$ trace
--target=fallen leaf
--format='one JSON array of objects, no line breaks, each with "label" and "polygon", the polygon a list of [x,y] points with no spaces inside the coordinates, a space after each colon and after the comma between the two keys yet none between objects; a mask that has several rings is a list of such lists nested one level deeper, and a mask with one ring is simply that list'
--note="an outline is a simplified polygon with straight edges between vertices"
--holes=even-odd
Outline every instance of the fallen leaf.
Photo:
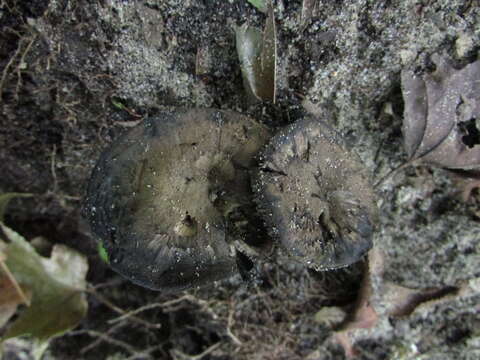
[{"label": "fallen leaf", "polygon": [[431,306],[457,295],[459,291],[459,287],[449,286],[436,288],[416,289],[412,289],[389,282],[384,283],[384,296],[389,305],[387,311],[388,315],[396,317],[404,317],[410,315],[420,306]]},{"label": "fallen leaf", "polygon": [[4,263],[6,256],[0,252],[0,327],[2,327],[13,315],[17,309],[18,305],[23,304],[30,306],[31,294],[29,291],[25,291],[20,287],[7,267]]},{"label": "fallen leaf", "polygon": [[[355,339],[359,340],[355,335],[360,329],[372,329],[383,319],[393,317],[407,317],[419,309],[431,308],[444,302],[450,301],[457,297],[469,297],[477,295],[480,287],[480,279],[476,278],[450,286],[446,286],[435,288],[413,289],[405,287],[383,279],[383,274],[385,267],[385,256],[374,247],[368,254],[368,268],[365,273],[356,303],[351,313],[339,329],[334,333],[333,338],[344,350],[347,358],[353,358],[357,356],[358,352],[355,347]],[[378,312],[374,307],[378,306]]]},{"label": "fallen leaf", "polygon": [[432,73],[418,76],[409,70],[402,71],[402,91],[405,103],[404,119],[403,128],[405,147],[411,159],[419,159],[445,168],[469,170],[480,168],[480,133],[479,129],[480,115],[480,59],[458,70],[453,67],[446,56],[434,55],[432,59],[436,66],[436,70]]},{"label": "fallen leaf", "polygon": [[10,326],[1,341],[14,337],[24,335],[30,335],[41,343],[76,326],[85,315],[87,310],[87,304],[84,292],[86,285],[85,277],[88,267],[85,257],[77,252],[62,245],[55,245],[50,258],[45,258],[37,254],[34,248],[20,235],[0,222],[0,226],[7,241],[4,251],[6,258],[5,263],[20,286],[32,290],[31,306],[26,308]]},{"label": "fallen leaf", "polygon": [[473,191],[478,188],[480,188],[480,171],[466,171],[452,170],[448,172],[451,176],[455,185],[460,191],[460,199],[465,203],[469,202],[470,199],[474,198],[474,194]]},{"label": "fallen leaf", "polygon": [[264,32],[244,24],[243,26],[236,28],[236,45],[245,88],[250,96],[259,100],[266,100],[275,102],[276,90],[276,34],[274,16],[272,7],[269,6]]},{"label": "fallen leaf", "polygon": [[[0,241],[0,327],[4,326],[15,312],[20,304],[30,305],[31,296],[31,292],[27,290],[27,291],[21,288],[5,263],[7,258],[5,251],[7,246],[1,239]],[[16,197],[28,197],[32,196],[31,194],[17,193],[5,193],[0,195],[0,221],[3,221],[4,215],[7,207],[10,200]]]},{"label": "fallen leaf", "polygon": [[267,13],[267,5],[270,0],[247,0],[248,2],[260,11],[265,13],[266,11]]},{"label": "fallen leaf", "polygon": [[107,264],[111,263],[110,262],[108,253],[104,246],[102,242],[99,242],[97,248],[98,253],[102,261],[106,263]]},{"label": "fallen leaf", "polygon": [[341,328],[335,332],[333,337],[343,348],[347,358],[352,358],[356,356],[357,352],[351,339],[351,335],[358,329],[367,329],[376,326],[379,319],[379,317],[371,302],[372,293],[373,291],[371,274],[383,271],[383,257],[381,253],[375,249],[370,250],[368,257],[369,259],[368,267],[365,271],[360,289],[354,309]]},{"label": "fallen leaf", "polygon": [[355,349],[353,344],[351,340],[350,341],[349,332],[347,331],[342,331],[340,332],[336,332],[334,336],[334,338],[339,345],[341,345],[344,350],[347,359],[348,358],[353,358],[357,356],[359,352]]}]

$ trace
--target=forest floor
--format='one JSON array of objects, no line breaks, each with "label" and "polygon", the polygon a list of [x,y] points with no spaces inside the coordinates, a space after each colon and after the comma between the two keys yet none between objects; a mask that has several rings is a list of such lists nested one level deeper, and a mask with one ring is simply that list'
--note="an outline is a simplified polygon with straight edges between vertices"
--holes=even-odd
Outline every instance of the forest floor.
[{"label": "forest floor", "polygon": [[[347,356],[362,359],[480,359],[480,195],[474,191],[467,202],[461,200],[459,182],[442,169],[419,163],[400,171],[376,188],[380,213],[374,253],[361,262],[341,270],[322,272],[311,271],[280,254],[275,263],[257,263],[258,278],[249,284],[237,276],[205,288],[168,295],[138,287],[113,272],[98,256],[96,243],[80,213],[88,179],[101,151],[117,136],[158,111],[180,107],[211,107],[239,111],[273,128],[284,126],[310,113],[327,119],[364,161],[375,182],[407,160],[402,137],[403,102],[400,79],[402,69],[431,72],[433,54],[448,55],[459,68],[477,59],[480,48],[480,7],[477,0],[415,0],[273,1],[278,41],[278,83],[276,104],[249,102],[245,94],[235,43],[235,27],[247,23],[262,29],[266,17],[245,0],[178,0],[148,1],[118,0],[0,0],[0,192],[35,193],[35,198],[13,200],[5,222],[28,239],[43,235],[53,244],[66,244],[87,256],[90,268],[87,279],[90,285],[88,315],[75,330],[53,340],[44,358],[60,359],[343,359]],[[19,338],[5,344],[5,359],[30,359],[31,342]],[[403,293],[420,295],[399,313],[388,309]],[[121,313],[150,305],[134,316],[118,319]],[[343,333],[337,327],[346,315]],[[367,307],[371,318],[359,306]]]}]

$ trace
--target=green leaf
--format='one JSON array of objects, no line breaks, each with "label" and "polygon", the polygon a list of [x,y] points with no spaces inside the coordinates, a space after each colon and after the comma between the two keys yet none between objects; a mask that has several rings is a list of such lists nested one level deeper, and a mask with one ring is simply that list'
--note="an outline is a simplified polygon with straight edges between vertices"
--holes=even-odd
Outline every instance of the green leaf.
[{"label": "green leaf", "polygon": [[0,222],[0,226],[8,241],[4,251],[7,258],[5,263],[20,286],[30,289],[32,293],[31,305],[24,310],[13,324],[9,327],[2,340],[23,335],[30,335],[40,343],[47,341],[54,336],[59,335],[76,326],[86,314],[88,306],[84,292],[86,285],[85,277],[88,269],[88,265],[85,257],[77,252],[62,245],[54,245],[50,259],[38,255],[33,247],[20,235]]},{"label": "green leaf", "polygon": [[100,256],[101,260],[108,264],[110,263],[109,256],[107,252],[107,251],[103,245],[104,244],[100,241],[98,244],[97,248],[99,256]]},{"label": "green leaf", "polygon": [[12,198],[19,197],[31,197],[34,195],[27,193],[3,193],[5,194],[0,194],[0,221],[4,221],[4,216],[9,202]]},{"label": "green leaf", "polygon": [[114,99],[111,99],[111,102],[113,106],[120,110],[125,110],[126,108],[126,106],[122,103],[121,102]]},{"label": "green leaf", "polygon": [[245,87],[248,94],[259,100],[266,100],[275,102],[276,82],[276,35],[273,9],[269,6],[265,27],[263,34],[260,30],[250,27],[246,24],[236,29],[236,45],[243,77]]},{"label": "green leaf", "polygon": [[268,12],[267,11],[267,5],[269,1],[270,0],[247,0],[249,3],[255,7],[260,11],[264,13]]}]

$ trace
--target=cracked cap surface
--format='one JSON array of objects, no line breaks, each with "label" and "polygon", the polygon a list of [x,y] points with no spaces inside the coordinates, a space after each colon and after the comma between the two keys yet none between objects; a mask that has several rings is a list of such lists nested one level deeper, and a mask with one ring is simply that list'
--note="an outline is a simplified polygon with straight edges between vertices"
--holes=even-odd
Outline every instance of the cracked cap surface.
[{"label": "cracked cap surface", "polygon": [[312,268],[319,270],[333,269],[349,265],[359,260],[372,246],[372,239],[377,213],[374,197],[368,174],[357,155],[347,150],[333,130],[321,121],[312,119],[304,119],[287,127],[274,136],[261,156],[261,165],[254,181],[254,187],[257,201],[265,222],[272,236],[277,239],[292,257]]},{"label": "cracked cap surface", "polygon": [[146,120],[114,142],[101,156],[93,171],[84,208],[84,215],[90,223],[93,231],[102,241],[107,252],[113,269],[138,284],[153,289],[180,290],[228,277],[236,272],[235,251],[225,225],[226,212],[250,201],[250,190],[249,169],[253,163],[253,156],[269,137],[266,129],[249,118],[232,112],[209,109],[193,109],[164,114]]}]

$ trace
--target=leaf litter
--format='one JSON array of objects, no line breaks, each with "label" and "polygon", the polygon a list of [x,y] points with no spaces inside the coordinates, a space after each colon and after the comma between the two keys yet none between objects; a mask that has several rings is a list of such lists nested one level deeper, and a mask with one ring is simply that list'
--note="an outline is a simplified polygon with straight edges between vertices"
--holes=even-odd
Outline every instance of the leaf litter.
[{"label": "leaf litter", "polygon": [[263,33],[258,29],[245,24],[236,28],[236,46],[240,64],[244,86],[250,98],[265,101],[270,101],[275,103],[276,93],[276,46],[276,32],[274,14],[272,6],[268,6],[267,17]]},{"label": "leaf litter", "polygon": [[455,68],[451,59],[445,55],[433,54],[431,59],[436,68],[432,73],[418,74],[412,69],[404,69],[401,74],[401,84],[404,103],[404,114],[402,131],[404,138],[404,146],[409,158],[407,162],[393,170],[376,183],[376,188],[393,174],[404,168],[420,161],[446,169],[457,176],[468,180],[466,187],[462,190],[464,199],[469,196],[472,188],[480,186],[479,176],[480,168],[480,60],[475,61],[459,69]]},{"label": "leaf litter", "polygon": [[355,346],[358,330],[370,330],[380,325],[381,322],[392,318],[403,319],[422,309],[431,309],[441,303],[450,301],[457,297],[471,297],[476,295],[480,279],[476,278],[466,281],[461,281],[454,285],[440,287],[415,289],[399,285],[393,282],[384,280],[383,274],[385,266],[385,260],[383,252],[374,248],[368,254],[368,265],[364,275],[355,305],[344,321],[336,329],[332,337],[344,350],[347,358],[353,358],[359,355]]},{"label": "leaf litter", "polygon": [[[0,277],[0,326],[3,326],[14,313],[19,304],[28,305],[11,324],[7,324],[7,328],[0,340],[1,342],[14,337],[25,335],[31,336],[40,348],[44,348],[50,338],[60,335],[76,326],[87,313],[88,306],[85,293],[87,283],[85,279],[88,268],[87,260],[83,255],[63,245],[55,245],[49,258],[40,256],[35,249],[26,239],[3,223],[0,217],[0,227],[2,234],[0,241],[0,263],[2,270]],[[32,195],[8,193],[0,196],[0,207],[3,216],[4,211],[10,199],[19,196],[30,196]]]},{"label": "leaf litter", "polygon": [[6,256],[0,249],[0,323],[0,327],[4,326],[7,322],[14,314],[18,306],[22,304],[29,306],[31,299],[31,292],[21,288],[5,264]]},{"label": "leaf litter", "polygon": [[480,168],[480,133],[477,125],[480,120],[480,61],[476,61],[458,70],[453,67],[446,56],[434,55],[432,59],[437,69],[432,73],[417,77],[412,70],[403,70],[402,75],[402,90],[405,102],[405,110],[403,127],[405,147],[410,159],[419,159],[445,168],[469,170]]}]

